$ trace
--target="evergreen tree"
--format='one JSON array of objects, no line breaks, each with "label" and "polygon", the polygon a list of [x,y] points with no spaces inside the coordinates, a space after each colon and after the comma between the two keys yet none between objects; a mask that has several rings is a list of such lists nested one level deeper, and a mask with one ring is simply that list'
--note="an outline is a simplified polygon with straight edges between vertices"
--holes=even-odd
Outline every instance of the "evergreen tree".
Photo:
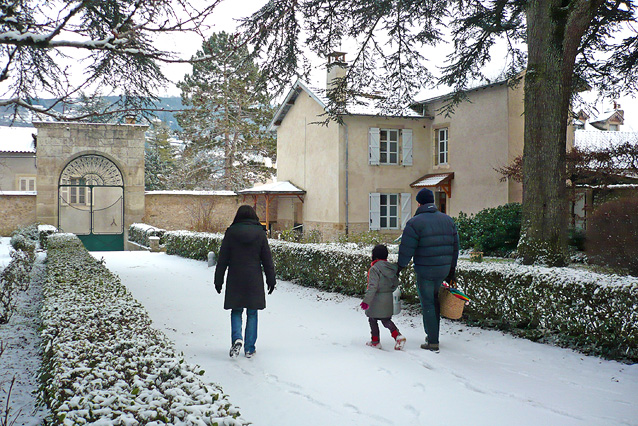
[{"label": "evergreen tree", "polygon": [[[250,59],[246,47],[236,48],[230,35],[222,31],[212,35],[193,58],[193,71],[177,85],[182,91],[182,102],[188,109],[176,115],[188,145],[185,156],[191,167],[191,184],[199,188],[236,190],[245,188],[272,175],[273,170],[269,165],[270,161],[274,162],[276,144],[274,136],[266,130],[274,112],[256,64]],[[214,57],[213,61],[199,62],[202,57]]]},{"label": "evergreen tree", "polygon": [[146,136],[145,159],[145,190],[160,190],[171,189],[171,177],[174,167],[174,159],[173,150],[170,144],[171,131],[168,125],[160,120],[155,120],[151,124]]},{"label": "evergreen tree", "polygon": [[[453,112],[455,104],[465,99],[464,91],[477,81],[489,81],[484,72],[497,40],[505,38],[507,49],[505,78],[515,76],[525,69],[525,134],[523,178],[523,227],[518,249],[524,263],[542,262],[551,265],[564,265],[567,260],[567,201],[565,185],[566,130],[571,102],[576,91],[587,84],[605,94],[629,93],[638,89],[638,59],[637,4],[628,0],[392,0],[371,2],[366,0],[270,0],[263,8],[244,21],[242,33],[244,42],[249,44],[255,57],[263,57],[263,73],[277,86],[289,84],[291,77],[303,71],[304,49],[299,38],[303,28],[306,47],[325,58],[332,50],[339,50],[344,39],[354,39],[359,44],[349,71],[327,95],[331,99],[330,112],[337,120],[339,111],[337,100],[352,94],[381,91],[387,95],[381,103],[393,112],[407,107],[421,88],[431,83],[452,86],[455,91],[447,112]],[[423,55],[423,47],[443,42],[446,30],[450,29],[455,49],[446,62],[429,60],[436,66],[444,65],[442,78],[434,78]],[[622,28],[627,36],[619,42],[613,38]]]}]

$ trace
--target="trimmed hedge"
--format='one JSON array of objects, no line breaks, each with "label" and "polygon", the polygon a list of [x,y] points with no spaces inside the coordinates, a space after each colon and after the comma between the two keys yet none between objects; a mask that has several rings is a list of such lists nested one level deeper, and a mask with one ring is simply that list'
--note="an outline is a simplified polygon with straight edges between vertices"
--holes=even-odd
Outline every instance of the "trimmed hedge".
[{"label": "trimmed hedge", "polygon": [[166,230],[148,225],[140,223],[134,223],[130,225],[128,233],[128,240],[145,247],[150,247],[150,241],[148,237],[155,236],[160,238],[160,245],[164,245],[165,241],[164,237]]},{"label": "trimmed hedge", "polygon": [[[548,268],[520,265],[511,261],[475,263],[460,259],[457,268],[457,279],[459,286],[472,300],[464,312],[465,319],[474,324],[506,330],[533,340],[550,342],[608,358],[634,362],[638,361],[638,278],[611,276],[568,268]],[[367,273],[371,259],[371,247],[363,248],[354,244],[302,244],[269,239],[278,278],[294,282],[298,284],[351,295],[362,295],[365,290]],[[218,254],[223,235],[180,231],[167,233],[167,253],[205,261],[209,250]],[[412,266],[401,273],[402,298],[411,303],[419,303]],[[389,261],[396,261],[396,255],[390,254]]]},{"label": "trimmed hedge", "polygon": [[204,372],[177,355],[169,339],[162,333],[152,327],[152,322],[142,305],[137,302],[115,276],[101,262],[93,258],[74,234],[56,234],[48,237],[47,278],[43,287],[42,327],[43,347],[43,365],[40,373],[42,399],[52,412],[46,424],[76,425],[81,424],[157,425],[164,424],[187,425],[217,425],[238,426],[247,424],[217,385],[203,382],[201,376]]},{"label": "trimmed hedge", "polygon": [[599,274],[570,268],[553,268],[521,265],[510,262],[488,262],[480,264],[461,261],[457,270],[457,279],[461,287],[472,301],[463,314],[470,323],[507,330],[532,340],[555,343],[559,345],[576,349],[589,354],[633,362],[638,362],[638,278]]}]

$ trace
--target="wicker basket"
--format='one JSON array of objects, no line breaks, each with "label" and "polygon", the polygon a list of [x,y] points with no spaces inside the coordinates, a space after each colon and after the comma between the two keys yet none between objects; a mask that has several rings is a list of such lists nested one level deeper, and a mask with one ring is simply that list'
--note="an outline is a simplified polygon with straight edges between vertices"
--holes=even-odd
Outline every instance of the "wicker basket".
[{"label": "wicker basket", "polygon": [[462,315],[465,304],[464,300],[458,298],[452,294],[450,292],[446,287],[442,286],[439,292],[440,312],[441,316],[451,319],[460,319]]}]

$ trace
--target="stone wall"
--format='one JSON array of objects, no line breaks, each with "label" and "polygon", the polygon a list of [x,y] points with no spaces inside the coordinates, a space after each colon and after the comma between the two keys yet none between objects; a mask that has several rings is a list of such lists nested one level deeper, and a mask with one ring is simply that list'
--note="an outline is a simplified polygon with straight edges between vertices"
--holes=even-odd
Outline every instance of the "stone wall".
[{"label": "stone wall", "polygon": [[2,214],[0,221],[0,236],[10,236],[13,231],[17,228],[32,224],[36,222],[36,197],[35,193],[29,193],[27,194],[0,194],[0,211]]},{"label": "stone wall", "polygon": [[[145,197],[145,214],[141,222],[160,228],[168,230],[187,230],[213,232],[224,232],[231,223],[239,206],[243,204],[254,205],[252,197],[246,199],[242,196],[221,193],[188,191],[148,191]],[[265,203],[262,198],[257,204],[257,214],[261,220],[265,222]],[[270,203],[270,219],[273,229],[276,224],[276,201]]]}]

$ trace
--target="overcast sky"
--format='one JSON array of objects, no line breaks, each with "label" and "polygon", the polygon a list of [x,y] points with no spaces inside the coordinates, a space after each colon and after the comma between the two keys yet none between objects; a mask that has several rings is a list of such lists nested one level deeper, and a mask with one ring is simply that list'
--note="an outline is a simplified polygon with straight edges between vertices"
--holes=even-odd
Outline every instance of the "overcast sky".
[{"label": "overcast sky", "polygon": [[[217,6],[209,22],[212,26],[210,33],[222,31],[234,32],[237,25],[237,19],[251,15],[267,2],[266,0],[248,0],[234,1],[226,0]],[[160,40],[166,48],[179,52],[181,57],[190,58],[201,46],[201,40],[189,34],[182,34]],[[626,96],[617,100],[625,114],[625,125],[621,127],[621,131],[638,131],[638,98]],[[164,69],[167,76],[171,81],[176,82],[182,80],[185,74],[191,72],[191,66],[187,64],[167,64]],[[325,84],[325,71],[320,60],[315,57],[314,71],[311,77],[311,84],[320,87]],[[612,108],[612,100],[606,100],[595,104],[596,96],[593,92],[584,96],[588,102],[594,103],[594,107],[601,113]],[[429,58],[444,58],[450,48],[449,46],[440,46],[436,48],[428,48],[424,57]],[[444,88],[423,91],[415,98],[423,99],[447,93],[450,89]],[[495,53],[493,62],[488,73],[497,77],[503,66]],[[179,96],[179,91],[174,85],[166,90],[165,94],[171,96]],[[346,61],[354,56],[354,46],[349,53],[347,45],[343,48],[346,53]],[[431,63],[430,66],[435,73],[435,63]],[[207,3],[207,0],[194,0],[194,4],[199,1]]]}]

